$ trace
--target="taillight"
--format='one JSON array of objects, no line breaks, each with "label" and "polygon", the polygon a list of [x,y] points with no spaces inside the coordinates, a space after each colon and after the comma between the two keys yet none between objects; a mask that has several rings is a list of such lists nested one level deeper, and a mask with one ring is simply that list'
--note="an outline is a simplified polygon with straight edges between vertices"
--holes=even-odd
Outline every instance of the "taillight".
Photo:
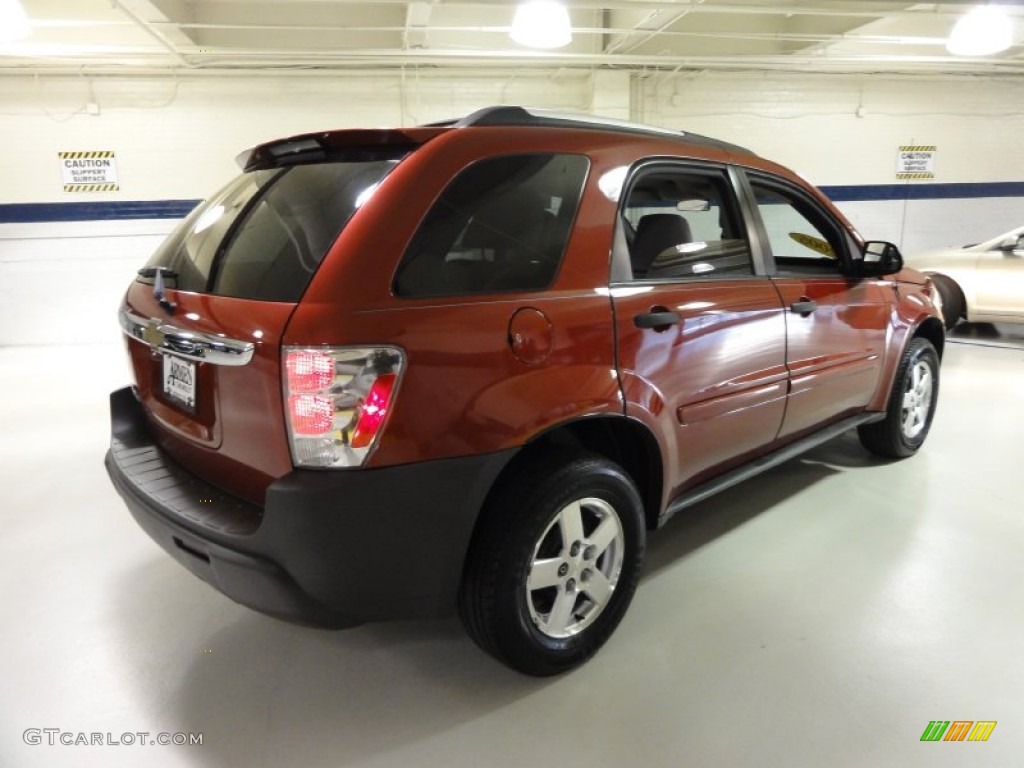
[{"label": "taillight", "polygon": [[387,415],[395,382],[398,377],[394,374],[383,374],[376,379],[365,399],[353,434],[351,443],[354,448],[361,448],[369,446],[376,436]]},{"label": "taillight", "polygon": [[300,435],[315,435],[324,434],[330,431],[333,425],[334,408],[330,397],[306,394],[295,394],[289,396],[288,401],[289,414],[294,432]]},{"label": "taillight", "polygon": [[377,443],[394,401],[396,386],[404,364],[402,351],[389,347],[357,348],[305,348],[285,347],[283,376],[286,415],[293,462],[296,467],[352,467],[361,465]]},{"label": "taillight", "polygon": [[285,361],[288,387],[290,392],[314,392],[328,388],[333,381],[334,373],[334,359],[329,355],[319,351],[299,350],[288,353]]}]

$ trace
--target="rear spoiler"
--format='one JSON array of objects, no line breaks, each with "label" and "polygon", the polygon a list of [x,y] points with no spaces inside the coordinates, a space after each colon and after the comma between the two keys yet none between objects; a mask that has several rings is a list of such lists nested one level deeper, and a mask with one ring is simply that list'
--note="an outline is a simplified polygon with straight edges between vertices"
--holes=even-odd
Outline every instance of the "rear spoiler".
[{"label": "rear spoiler", "polygon": [[365,129],[333,131],[299,135],[265,143],[244,151],[236,157],[236,163],[245,171],[274,168],[334,160],[365,161],[401,157],[448,129],[441,127],[405,129]]}]

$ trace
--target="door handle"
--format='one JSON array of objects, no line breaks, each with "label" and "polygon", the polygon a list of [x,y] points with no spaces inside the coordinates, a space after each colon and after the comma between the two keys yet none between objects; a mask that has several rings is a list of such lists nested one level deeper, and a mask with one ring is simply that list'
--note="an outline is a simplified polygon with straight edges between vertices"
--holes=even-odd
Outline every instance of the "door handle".
[{"label": "door handle", "polygon": [[677,312],[665,310],[661,311],[654,311],[647,313],[639,314],[634,317],[634,323],[637,328],[646,329],[663,329],[681,322],[681,315]]},{"label": "door handle", "polygon": [[815,301],[804,298],[794,302],[790,306],[790,311],[801,315],[806,316],[812,313],[816,310],[818,305]]}]

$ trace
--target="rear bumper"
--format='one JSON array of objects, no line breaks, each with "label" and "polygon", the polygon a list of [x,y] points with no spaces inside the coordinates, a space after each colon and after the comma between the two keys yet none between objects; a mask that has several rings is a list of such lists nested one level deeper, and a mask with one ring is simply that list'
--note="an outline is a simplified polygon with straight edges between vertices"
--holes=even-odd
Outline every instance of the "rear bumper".
[{"label": "rear bumper", "polygon": [[264,507],[258,507],[223,492],[175,463],[153,442],[141,407],[128,387],[111,394],[112,436],[105,462],[110,478],[139,525],[166,551],[189,570],[237,602],[279,618],[337,628],[378,620],[442,616],[453,611],[466,550],[480,509],[493,482],[516,450],[370,470],[294,471],[269,486]]}]

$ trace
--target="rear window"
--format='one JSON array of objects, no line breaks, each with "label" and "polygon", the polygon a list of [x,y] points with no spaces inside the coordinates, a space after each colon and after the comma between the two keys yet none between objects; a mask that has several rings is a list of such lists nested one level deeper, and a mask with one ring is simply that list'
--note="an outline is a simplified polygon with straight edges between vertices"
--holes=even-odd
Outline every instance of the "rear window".
[{"label": "rear window", "polygon": [[329,248],[352,215],[401,158],[388,158],[369,160],[297,165],[281,169],[259,170],[243,174],[195,209],[178,227],[145,266],[163,268],[168,285],[181,290],[268,301],[298,301]]},{"label": "rear window", "polygon": [[565,154],[524,154],[489,158],[467,167],[451,182],[428,213],[400,263],[394,283],[394,291],[399,296],[415,297],[540,290],[549,286],[557,273],[570,235],[589,165],[585,156]]}]

